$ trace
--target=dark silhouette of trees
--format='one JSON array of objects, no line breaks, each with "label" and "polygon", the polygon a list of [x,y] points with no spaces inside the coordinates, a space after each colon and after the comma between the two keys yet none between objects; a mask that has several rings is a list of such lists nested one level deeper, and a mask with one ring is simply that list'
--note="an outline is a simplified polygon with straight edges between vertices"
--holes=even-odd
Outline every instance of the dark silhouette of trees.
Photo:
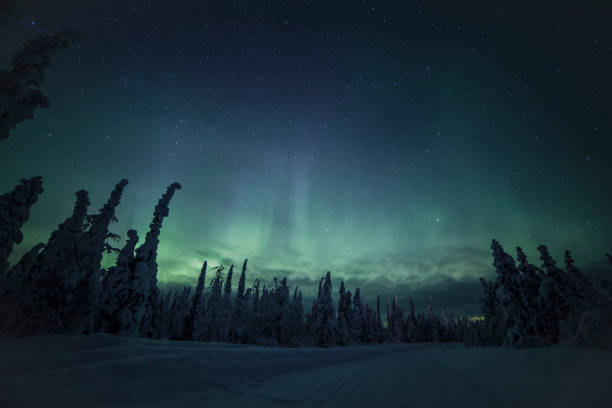
[{"label": "dark silhouette of trees", "polygon": [[612,316],[612,297],[605,290],[605,283],[597,286],[577,268],[569,250],[565,251],[564,257],[566,270],[559,268],[545,245],[540,245],[538,249],[542,263],[540,267],[529,264],[525,255],[521,248],[517,247],[518,267],[510,255],[505,253],[499,242],[493,240],[492,244],[494,263],[497,275],[495,280],[490,282],[482,278],[484,294],[481,300],[484,320],[473,324],[466,333],[466,342],[470,345],[503,345],[509,347],[541,347],[555,344],[612,349],[612,327],[609,323]]},{"label": "dark silhouette of trees", "polygon": [[51,59],[61,50],[66,48],[80,36],[76,31],[68,30],[49,35],[42,34],[26,43],[23,48],[12,58],[12,67],[10,71],[0,70],[0,141],[9,137],[9,131],[18,124],[34,117],[34,111],[38,108],[45,108],[49,106],[49,100],[43,93],[32,87],[40,87],[44,78],[44,72],[50,65]]},{"label": "dark silhouette of trees", "polygon": [[0,196],[0,288],[2,288],[2,284],[10,280],[6,275],[9,266],[8,259],[13,250],[15,244],[21,243],[23,239],[23,235],[21,229],[24,223],[29,219],[30,209],[37,201],[39,195],[43,192],[42,183],[42,177],[39,176],[28,179],[22,179],[19,184],[11,192]]}]

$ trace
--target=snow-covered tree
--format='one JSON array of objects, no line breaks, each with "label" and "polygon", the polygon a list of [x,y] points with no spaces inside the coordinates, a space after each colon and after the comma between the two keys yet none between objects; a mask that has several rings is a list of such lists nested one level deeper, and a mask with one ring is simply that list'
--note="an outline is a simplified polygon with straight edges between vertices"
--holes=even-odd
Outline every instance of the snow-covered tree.
[{"label": "snow-covered tree", "polygon": [[40,87],[44,77],[44,72],[50,65],[51,58],[59,51],[67,47],[80,36],[75,31],[65,31],[53,34],[42,34],[26,43],[20,51],[13,56],[11,71],[0,70],[0,141],[9,137],[9,130],[15,128],[17,124],[29,119],[33,118],[35,109],[39,107],[44,108],[49,107],[49,101],[43,93],[31,87]]},{"label": "snow-covered tree", "polygon": [[353,303],[351,325],[351,337],[355,340],[359,342],[364,342],[364,332],[365,320],[363,304],[362,302],[360,289],[356,287],[353,297]]},{"label": "snow-covered tree", "polygon": [[384,328],[382,322],[381,312],[380,305],[380,295],[377,295],[377,299],[376,320],[376,328],[378,341],[381,342],[384,340]]},{"label": "snow-covered tree", "polygon": [[120,251],[116,261],[116,265],[111,267],[103,273],[101,287],[100,306],[98,316],[98,329],[102,331],[114,334],[121,332],[126,333],[129,329],[128,325],[133,321],[129,319],[121,320],[122,315],[119,313],[122,309],[125,317],[125,311],[129,309],[130,296],[131,266],[134,260],[134,252],[139,239],[136,231],[131,229],[127,231],[128,238],[124,246]]},{"label": "snow-covered tree", "polygon": [[136,249],[136,256],[129,264],[130,273],[129,290],[129,298],[127,302],[118,313],[118,317],[121,322],[121,329],[118,334],[137,337],[154,338],[159,337],[161,330],[161,320],[159,290],[157,283],[157,251],[163,219],[169,214],[169,204],[176,190],[181,188],[180,184],[174,183],[167,188],[166,193],[161,197],[156,206],[144,243]]},{"label": "snow-covered tree", "polygon": [[332,345],[334,342],[334,338],[336,322],[334,311],[333,301],[331,293],[332,293],[331,273],[328,271],[325,278],[321,281],[319,295],[316,302],[316,314],[312,313],[317,317],[314,323],[313,331],[315,344],[325,347]]},{"label": "snow-covered tree", "polygon": [[522,338],[530,334],[530,320],[527,306],[523,303],[522,288],[524,275],[521,275],[512,257],[504,251],[502,245],[497,241],[493,239],[491,247],[493,254],[494,261],[493,265],[496,269],[498,286],[496,290],[496,296],[500,301],[499,305],[501,308],[502,326],[505,333],[504,344],[508,346],[512,346]]},{"label": "snow-covered tree", "polygon": [[72,310],[68,312],[73,318],[71,332],[76,333],[85,333],[92,332],[95,327],[95,320],[98,315],[99,302],[101,295],[100,281],[102,276],[101,269],[101,263],[104,251],[108,251],[109,247],[105,240],[115,235],[109,232],[109,223],[115,219],[115,211],[120,202],[123,191],[128,182],[126,179],[122,179],[115,187],[109,199],[100,210],[99,213],[88,218],[89,228],[84,232],[77,242],[77,253],[79,269],[79,276],[76,284],[75,297],[76,301],[72,304]]},{"label": "snow-covered tree", "polygon": [[395,342],[399,342],[403,340],[402,336],[403,330],[403,319],[402,312],[399,306],[397,295],[398,294],[394,294],[388,318],[388,329],[390,336],[391,340]]},{"label": "snow-covered tree", "polygon": [[[348,316],[347,315],[347,302],[346,298],[347,294],[343,280],[342,282],[341,280],[338,295],[337,322],[336,328],[337,332],[336,335],[338,344],[345,345],[349,343],[351,336],[350,330],[351,330]],[[349,294],[350,297],[350,291]]]},{"label": "snow-covered tree", "polygon": [[170,316],[170,309],[173,299],[173,295],[172,290],[167,290],[164,298],[162,295],[161,306],[162,326],[160,335],[160,339],[169,339],[170,325],[171,327]]},{"label": "snow-covered tree", "polygon": [[234,265],[231,265],[227,274],[223,290],[222,306],[221,317],[221,322],[222,338],[226,341],[232,341],[234,335],[233,328],[233,319],[234,315],[232,311],[232,303],[231,298],[233,273]]},{"label": "snow-covered tree", "polygon": [[241,273],[239,279],[235,302],[233,308],[233,315],[232,319],[233,335],[232,341],[242,343],[246,341],[248,328],[248,302],[245,295],[246,285],[246,273],[248,258],[243,263]]},{"label": "snow-covered tree", "polygon": [[196,324],[195,334],[197,339],[219,341],[223,341],[224,325],[223,295],[222,291],[223,281],[222,272],[224,269],[223,265],[216,267],[215,275],[210,284],[211,290],[207,297],[206,304],[206,309],[202,317]]},{"label": "snow-covered tree", "polygon": [[564,264],[565,262],[567,272],[573,275],[576,279],[584,284],[588,285],[592,285],[591,279],[589,279],[574,265],[575,261],[572,256],[570,250],[566,250],[564,256]]},{"label": "snow-covered tree", "polygon": [[557,267],[555,262],[550,255],[545,245],[541,245],[537,248],[541,255],[542,267],[546,272],[546,276],[543,277],[538,298],[540,307],[539,324],[540,336],[553,344],[558,342],[562,333],[559,322],[567,319],[571,312],[572,302],[571,298],[573,290],[564,272]]},{"label": "snow-covered tree", "polygon": [[207,262],[205,260],[201,269],[194,295],[192,299],[188,314],[185,319],[183,337],[186,339],[194,339],[194,326],[196,321],[200,318],[203,311],[202,308],[203,291],[204,289],[207,266]]},{"label": "snow-covered tree", "polygon": [[20,317],[14,312],[19,309],[23,287],[31,271],[33,265],[40,252],[46,246],[40,242],[22,256],[19,262],[9,269],[5,275],[5,285],[0,288],[0,333],[8,333],[15,327]]},{"label": "snow-covered tree", "polygon": [[185,319],[188,315],[190,310],[190,297],[191,287],[185,286],[180,294],[177,292],[171,306],[169,316],[169,329],[168,331],[169,339],[174,340],[182,340],[186,339],[184,336],[184,325]]},{"label": "snow-covered tree", "polygon": [[278,342],[279,345],[285,345],[290,344],[291,339],[294,335],[292,328],[293,324],[291,319],[292,317],[290,304],[289,289],[287,285],[287,278],[282,278],[280,285],[274,287],[274,301],[273,305],[274,309],[274,317],[275,323],[274,337]]},{"label": "snow-covered tree", "polygon": [[13,250],[15,244],[21,243],[23,239],[23,235],[21,229],[24,223],[29,219],[30,209],[37,201],[39,195],[43,192],[42,183],[42,177],[39,176],[28,179],[22,179],[19,184],[10,192],[0,196],[0,289],[4,284],[9,282],[5,275],[9,266],[8,259]]},{"label": "snow-covered tree", "polygon": [[304,325],[304,309],[302,301],[302,293],[298,289],[298,287],[295,287],[293,296],[291,300],[290,311],[291,309],[291,333],[296,342],[303,335]]},{"label": "snow-covered tree", "polygon": [[71,216],[66,219],[52,234],[44,248],[35,259],[33,264],[21,290],[19,302],[16,313],[18,317],[16,325],[11,331],[21,335],[46,334],[72,334],[74,325],[73,305],[79,301],[77,287],[80,275],[80,266],[78,262],[78,255],[77,244],[86,226],[87,208],[90,204],[87,192],[80,189],[76,194],[77,199]]}]

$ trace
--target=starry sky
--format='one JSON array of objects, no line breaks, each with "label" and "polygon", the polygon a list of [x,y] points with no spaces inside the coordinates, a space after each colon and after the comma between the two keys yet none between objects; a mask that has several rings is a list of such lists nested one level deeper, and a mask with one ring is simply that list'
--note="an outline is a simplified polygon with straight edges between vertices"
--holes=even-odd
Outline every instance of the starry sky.
[{"label": "starry sky", "polygon": [[324,272],[331,269],[336,291],[341,278],[351,290],[358,286],[371,304],[377,295],[399,294],[401,306],[411,293],[421,310],[430,294],[436,309],[463,315],[478,314],[479,276],[494,277],[489,246],[494,237],[510,252],[519,244],[536,264],[536,246],[545,242],[560,263],[564,248],[572,249],[578,265],[591,274],[606,269],[604,254],[612,249],[611,175],[612,128],[609,108],[612,104],[612,8],[607,1],[582,1],[571,6],[548,2],[530,2],[448,1],[384,2],[362,1],[205,1],[25,0],[11,2],[0,17],[0,67],[10,69],[10,58],[28,38],[69,28],[80,30],[82,39],[54,59],[41,89],[51,100],[50,108],[37,110],[34,119],[20,124],[0,146],[0,191],[9,191],[21,178],[43,175],[45,190],[32,212],[15,256],[47,238],[52,230],[70,214],[76,189],[87,189],[95,212],[121,177],[130,179],[112,229],[124,239],[127,228],[135,228],[144,238],[156,201],[172,181],[183,184],[171,204],[160,238],[158,278],[162,286],[195,284],[203,259],[214,265],[238,264],[249,257],[249,279],[287,276],[290,286],[299,285],[309,297]]}]

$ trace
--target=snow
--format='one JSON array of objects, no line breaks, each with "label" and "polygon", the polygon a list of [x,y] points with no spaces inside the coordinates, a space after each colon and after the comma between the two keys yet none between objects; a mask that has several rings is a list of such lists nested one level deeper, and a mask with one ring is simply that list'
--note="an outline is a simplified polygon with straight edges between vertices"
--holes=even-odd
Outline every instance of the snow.
[{"label": "snow", "polygon": [[105,334],[85,336],[45,336],[16,339],[0,338],[0,407],[251,407],[295,406],[300,407],[409,407],[608,407],[612,406],[612,351],[552,348],[542,349],[466,348],[461,344],[426,343],[373,345],[330,348],[275,348],[217,343],[164,341],[122,337]]}]

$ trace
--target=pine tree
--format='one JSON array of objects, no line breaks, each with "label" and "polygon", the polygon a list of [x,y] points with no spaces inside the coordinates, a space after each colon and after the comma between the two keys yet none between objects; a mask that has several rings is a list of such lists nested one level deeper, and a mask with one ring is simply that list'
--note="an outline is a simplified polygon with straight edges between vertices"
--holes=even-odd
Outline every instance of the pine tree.
[{"label": "pine tree", "polygon": [[302,302],[302,295],[297,286],[296,285],[293,295],[290,306],[291,319],[291,335],[297,345],[298,339],[303,335],[304,317],[304,310]]},{"label": "pine tree", "polygon": [[328,271],[325,278],[321,281],[319,295],[316,304],[316,320],[314,321],[315,329],[314,327],[315,343],[320,346],[327,347],[334,343],[334,336],[336,329],[336,324],[332,297],[331,294],[332,289],[331,278],[331,273]]},{"label": "pine tree", "polygon": [[9,130],[15,128],[17,124],[29,119],[33,118],[35,109],[39,107],[44,108],[49,107],[49,101],[43,93],[30,87],[40,87],[44,77],[44,70],[50,66],[50,60],[59,51],[66,48],[80,36],[75,31],[64,31],[53,34],[42,34],[26,43],[20,51],[13,56],[11,71],[0,70],[0,142],[4,139],[9,137]]},{"label": "pine tree", "polygon": [[276,325],[274,338],[276,339],[279,345],[285,345],[289,344],[293,336],[292,327],[292,319],[289,294],[289,289],[287,285],[287,279],[283,278],[279,286],[274,289],[274,299],[275,317]]},{"label": "pine tree", "polygon": [[18,263],[9,269],[5,276],[6,284],[0,290],[0,333],[5,333],[11,331],[9,330],[17,324],[16,315],[13,311],[18,310],[20,303],[20,296],[23,286],[29,275],[32,267],[41,250],[46,246],[40,242],[23,255]]},{"label": "pine tree", "polygon": [[397,294],[393,294],[393,301],[391,305],[391,311],[388,324],[389,328],[389,332],[392,341],[397,342],[402,341],[402,323],[403,319],[401,311],[399,304],[397,300]]},{"label": "pine tree", "polygon": [[185,340],[184,333],[184,323],[189,311],[189,300],[191,288],[188,286],[183,288],[183,289],[179,296],[177,292],[177,301],[172,303],[173,308],[170,313],[172,318],[169,333],[169,338],[172,340]]},{"label": "pine tree", "polygon": [[541,319],[542,312],[540,308],[540,304],[538,300],[541,282],[545,275],[541,269],[529,263],[526,256],[520,247],[516,247],[517,253],[517,259],[519,262],[518,270],[523,274],[519,280],[521,292],[521,299],[524,306],[523,328],[525,331],[524,335],[536,336],[540,331],[538,328],[538,323]]},{"label": "pine tree", "polygon": [[350,328],[346,314],[346,291],[345,287],[344,282],[340,282],[340,286],[338,299],[337,320],[337,341],[340,345],[344,345],[348,344],[350,336]]},{"label": "pine tree", "polygon": [[431,295],[428,298],[428,325],[430,329],[430,341],[435,342],[440,342],[440,328],[439,319],[435,315],[433,311],[433,307]]},{"label": "pine tree", "polygon": [[567,272],[571,274],[578,280],[584,284],[592,286],[592,282],[574,265],[575,261],[572,256],[570,251],[566,249],[564,256],[564,260],[566,267]]},{"label": "pine tree", "polygon": [[407,341],[413,342],[417,341],[416,336],[416,320],[415,309],[413,299],[411,294],[409,298],[410,313],[406,323],[406,337]]},{"label": "pine tree", "polygon": [[77,199],[73,208],[73,212],[53,233],[42,251],[36,257],[22,288],[16,314],[16,326],[10,330],[16,334],[24,335],[43,334],[72,334],[73,321],[74,317],[70,306],[75,300],[77,285],[79,278],[79,265],[77,261],[77,243],[86,226],[85,221],[87,209],[90,203],[87,192],[80,189],[76,194]]},{"label": "pine tree", "polygon": [[183,338],[186,339],[194,339],[194,327],[196,320],[200,317],[203,292],[205,283],[205,279],[207,266],[207,261],[204,261],[203,265],[201,269],[197,284],[196,289],[189,308],[189,312],[185,318]]},{"label": "pine tree", "polygon": [[118,334],[137,337],[158,338],[161,332],[161,315],[159,293],[157,285],[157,251],[163,219],[169,214],[168,206],[176,190],[181,188],[180,184],[174,183],[168,187],[166,192],[157,203],[144,243],[136,249],[136,255],[130,266],[129,299],[127,303],[118,313],[122,328]]},{"label": "pine tree", "polygon": [[364,313],[360,290],[359,288],[356,288],[353,297],[353,301],[352,326],[351,325],[352,333],[352,338],[360,342],[364,342],[364,327],[365,323],[364,318]]},{"label": "pine tree", "polygon": [[120,202],[122,193],[128,181],[124,179],[117,184],[110,197],[98,214],[89,217],[90,228],[83,233],[77,242],[77,252],[80,276],[76,285],[74,301],[71,306],[72,310],[68,312],[73,318],[72,326],[68,330],[73,333],[91,333],[95,327],[95,320],[98,314],[98,310],[101,293],[100,283],[101,279],[101,264],[103,253],[109,247],[105,240],[115,235],[109,233],[109,223],[115,219],[115,211]]},{"label": "pine tree", "polygon": [[567,319],[571,312],[571,296],[572,288],[563,272],[556,265],[556,263],[549,254],[546,245],[539,245],[538,250],[541,254],[542,266],[546,271],[546,275],[543,279],[540,287],[539,300],[541,313],[540,324],[541,336],[553,344],[559,341],[561,333],[559,322]]},{"label": "pine tree", "polygon": [[260,281],[256,278],[251,289],[252,296],[252,304],[249,309],[250,309],[249,314],[247,335],[248,343],[255,343],[260,336],[261,330],[259,323],[261,319],[260,316],[261,311],[260,302]]},{"label": "pine tree", "polygon": [[245,289],[246,271],[248,259],[245,259],[244,263],[243,264],[238,286],[237,293],[237,297],[238,299],[242,299],[244,297]]},{"label": "pine tree", "polygon": [[28,179],[22,179],[19,184],[10,192],[0,196],[0,290],[5,282],[8,284],[5,274],[9,266],[8,259],[13,250],[15,244],[21,243],[23,239],[23,235],[21,231],[22,226],[29,219],[30,209],[37,201],[39,195],[43,192],[42,183],[42,177],[38,176]]},{"label": "pine tree", "polygon": [[173,294],[171,290],[167,290],[165,297],[166,298],[162,297],[161,306],[162,322],[162,326],[160,335],[160,339],[169,339],[170,328],[171,324],[170,319],[170,309],[172,302],[173,298]]},{"label": "pine tree", "polygon": [[122,321],[119,312],[128,310],[131,299],[130,294],[131,268],[134,260],[134,251],[139,238],[135,230],[129,229],[127,233],[128,238],[124,246],[119,253],[115,266],[110,267],[103,275],[101,287],[100,307],[98,321],[98,329],[102,331],[114,334],[121,332],[126,332],[130,329],[128,325],[132,319]]},{"label": "pine tree", "polygon": [[380,305],[380,295],[377,295],[377,299],[376,320],[376,328],[378,341],[381,342],[384,340],[383,333],[383,327],[381,314]]},{"label": "pine tree", "polygon": [[522,338],[530,334],[529,331],[530,321],[527,307],[523,302],[522,290],[524,277],[516,266],[514,259],[504,251],[499,241],[493,240],[491,247],[493,250],[494,265],[497,275],[497,284],[496,294],[500,302],[502,322],[502,329],[505,334],[504,339],[505,345],[509,346],[513,346]]},{"label": "pine tree", "polygon": [[196,332],[198,338],[205,340],[222,341],[223,339],[224,322],[223,299],[222,287],[223,283],[222,271],[225,270],[223,266],[216,267],[215,276],[211,281],[210,286],[211,290],[207,298],[206,309],[199,325],[201,327]]}]

